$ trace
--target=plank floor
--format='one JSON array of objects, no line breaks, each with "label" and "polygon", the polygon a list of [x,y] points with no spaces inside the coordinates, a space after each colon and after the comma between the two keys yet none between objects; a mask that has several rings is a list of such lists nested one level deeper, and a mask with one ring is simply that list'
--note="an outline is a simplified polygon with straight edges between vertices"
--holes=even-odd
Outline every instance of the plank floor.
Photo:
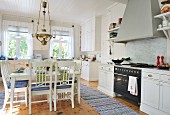
[{"label": "plank floor", "polygon": [[[49,104],[45,102],[43,103],[38,103],[32,104],[32,115],[99,115],[99,113],[97,113],[95,109],[90,106],[87,102],[82,99],[81,100],[81,104],[78,104],[77,97],[75,97],[75,107],[73,110],[71,107],[71,102],[69,101],[60,101],[57,106],[57,110],[55,113],[54,111],[52,112],[49,111]],[[26,106],[23,104],[14,104],[14,109],[13,114],[16,115],[28,115],[28,107],[24,107]],[[140,111],[138,106],[135,105],[131,103],[127,100],[120,98],[113,98],[115,99],[121,103],[129,107],[137,112],[142,115],[146,115],[146,114]],[[97,90],[98,82],[89,82],[82,79],[81,78],[81,83],[86,85],[92,88]],[[9,108],[9,103],[6,108],[6,111],[0,113],[0,115],[10,115]],[[34,98],[34,100],[36,100],[41,98],[45,98],[46,96],[37,96],[32,98]],[[4,89],[2,88],[4,87],[0,87],[0,90]]]}]

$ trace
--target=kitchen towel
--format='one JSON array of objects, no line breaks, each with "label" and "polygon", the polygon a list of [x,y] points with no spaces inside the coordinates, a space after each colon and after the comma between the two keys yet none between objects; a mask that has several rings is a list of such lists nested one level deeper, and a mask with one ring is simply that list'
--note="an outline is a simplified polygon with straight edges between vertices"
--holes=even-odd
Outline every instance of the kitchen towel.
[{"label": "kitchen towel", "polygon": [[138,90],[137,81],[137,77],[131,76],[129,76],[128,89],[129,92],[130,90],[130,94],[137,96],[138,94]]}]

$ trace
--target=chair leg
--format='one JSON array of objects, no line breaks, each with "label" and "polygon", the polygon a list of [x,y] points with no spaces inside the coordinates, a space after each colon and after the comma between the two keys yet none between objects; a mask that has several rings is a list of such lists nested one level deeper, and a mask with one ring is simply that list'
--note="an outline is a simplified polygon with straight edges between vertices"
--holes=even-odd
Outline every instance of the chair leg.
[{"label": "chair leg", "polygon": [[77,88],[78,98],[78,102],[80,105],[80,77],[79,75],[78,80]]},{"label": "chair leg", "polygon": [[7,102],[9,98],[9,94],[6,94],[5,92],[5,97],[3,106],[2,110],[5,110]]},{"label": "chair leg", "polygon": [[29,115],[33,114],[32,113],[32,110],[31,105],[32,107],[31,103],[32,97],[30,93],[29,95]]},{"label": "chair leg", "polygon": [[28,106],[28,101],[27,98],[28,100],[27,94],[28,96],[27,91],[28,91],[26,87],[25,92],[25,104],[27,108]]},{"label": "chair leg", "polygon": [[74,93],[71,93],[71,96],[72,108],[74,108]]},{"label": "chair leg", "polygon": [[54,111],[56,111],[56,94],[54,94],[54,100],[53,98],[54,102]]},{"label": "chair leg", "polygon": [[49,103],[50,111],[52,111],[52,95],[50,93],[49,98]]}]

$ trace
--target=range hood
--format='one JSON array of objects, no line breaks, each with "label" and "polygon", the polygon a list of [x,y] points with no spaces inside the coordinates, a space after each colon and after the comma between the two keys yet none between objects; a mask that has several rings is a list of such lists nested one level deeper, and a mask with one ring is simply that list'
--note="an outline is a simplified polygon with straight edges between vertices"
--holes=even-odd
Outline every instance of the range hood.
[{"label": "range hood", "polygon": [[123,20],[118,33],[117,39],[115,39],[115,42],[126,42],[134,40],[142,39],[147,38],[162,37],[164,36],[163,32],[158,32],[157,30],[157,26],[162,23],[161,20],[158,20],[154,19],[154,16],[160,14],[160,9],[159,5],[158,0],[129,0],[127,4],[125,12],[123,18]]}]

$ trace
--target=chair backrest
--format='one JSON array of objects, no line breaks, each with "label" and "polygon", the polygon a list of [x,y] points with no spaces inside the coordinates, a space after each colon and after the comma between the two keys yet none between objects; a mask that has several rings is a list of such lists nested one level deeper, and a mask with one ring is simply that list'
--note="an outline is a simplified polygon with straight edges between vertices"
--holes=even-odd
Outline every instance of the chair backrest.
[{"label": "chair backrest", "polygon": [[74,60],[75,63],[76,61],[76,66],[75,70],[80,74],[81,74],[82,65],[82,61],[80,60]]},{"label": "chair backrest", "polygon": [[9,62],[4,60],[4,61],[1,62],[1,70],[2,78],[5,89],[6,91],[8,88],[7,84],[11,81],[10,80],[9,73],[10,75],[9,68]]},{"label": "chair backrest", "polygon": [[35,62],[33,61],[34,62],[30,62],[30,71],[31,69],[30,74],[31,74],[30,81],[32,82],[33,79],[35,79],[34,85],[35,83],[34,87],[44,87],[49,86],[49,83],[52,83],[52,69],[49,68],[52,68],[53,65],[52,62],[42,61],[43,60]]},{"label": "chair backrest", "polygon": [[75,72],[75,67],[76,63],[72,61],[58,61],[56,64],[55,70],[56,72],[55,79],[56,83],[55,81],[55,86],[68,86],[68,85],[72,87],[73,88],[74,88]]}]

